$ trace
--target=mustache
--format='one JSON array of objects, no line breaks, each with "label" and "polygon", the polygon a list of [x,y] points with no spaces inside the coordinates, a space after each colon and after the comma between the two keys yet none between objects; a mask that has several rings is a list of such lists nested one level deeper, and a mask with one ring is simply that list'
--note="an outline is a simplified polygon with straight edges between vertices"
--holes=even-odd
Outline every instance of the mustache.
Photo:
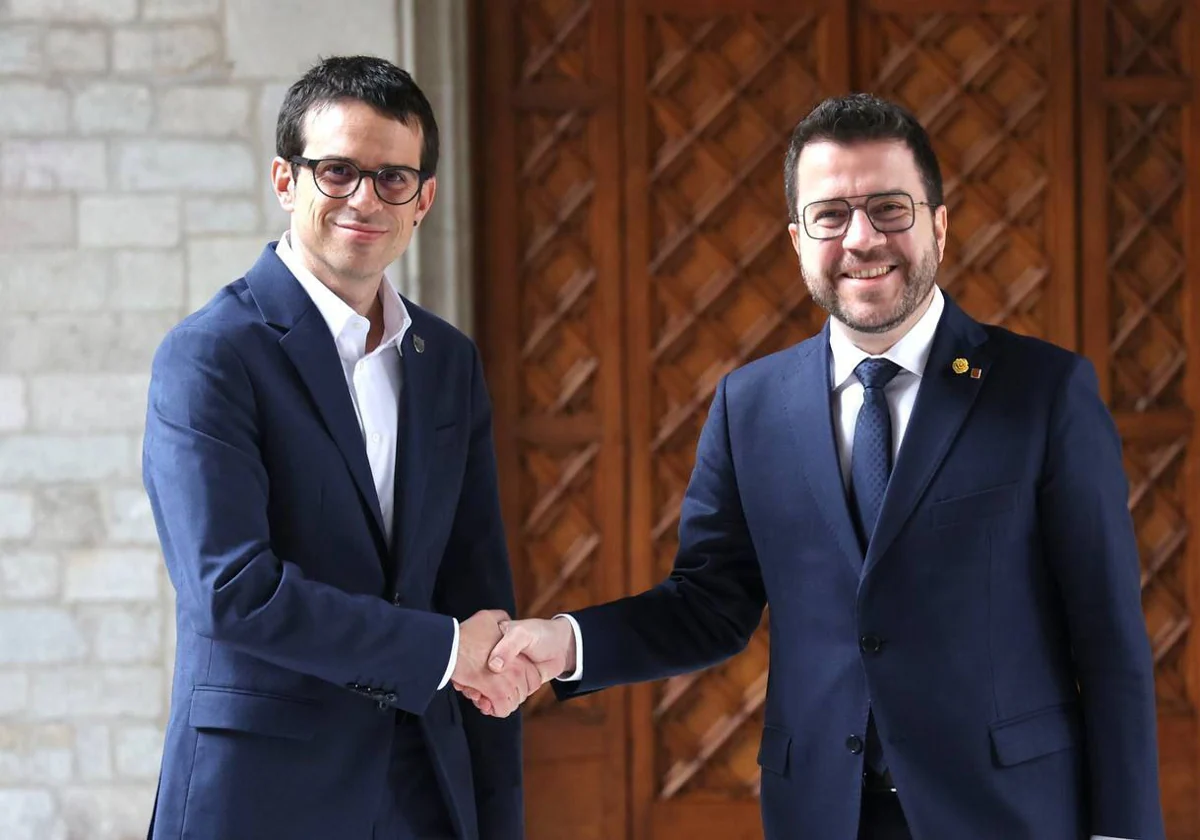
[{"label": "mustache", "polygon": [[835,273],[846,273],[858,269],[867,264],[883,264],[892,265],[902,268],[908,265],[907,261],[882,249],[877,249],[867,252],[855,252],[851,257],[840,262]]}]

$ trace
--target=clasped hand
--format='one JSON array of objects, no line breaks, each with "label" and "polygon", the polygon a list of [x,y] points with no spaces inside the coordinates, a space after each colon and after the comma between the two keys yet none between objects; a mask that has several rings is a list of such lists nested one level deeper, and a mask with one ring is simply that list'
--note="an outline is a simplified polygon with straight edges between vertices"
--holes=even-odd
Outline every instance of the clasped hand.
[{"label": "clasped hand", "polygon": [[481,611],[460,625],[459,657],[452,677],[452,684],[484,714],[497,717],[507,717],[535,691],[551,679],[573,671],[575,667],[575,638],[569,623],[564,619],[511,621],[503,611]]}]

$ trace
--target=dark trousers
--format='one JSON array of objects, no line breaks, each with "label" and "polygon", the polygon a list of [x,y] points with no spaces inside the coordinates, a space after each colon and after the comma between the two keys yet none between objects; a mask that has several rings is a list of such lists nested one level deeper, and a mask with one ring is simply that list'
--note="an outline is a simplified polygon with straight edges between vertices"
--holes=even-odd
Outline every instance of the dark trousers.
[{"label": "dark trousers", "polygon": [[413,719],[401,714],[397,723],[388,774],[388,784],[374,826],[372,840],[455,840],[456,836],[442,792],[437,782],[431,759],[419,727]]},{"label": "dark trousers", "polygon": [[858,840],[913,840],[910,832],[897,795],[892,792],[863,789]]}]

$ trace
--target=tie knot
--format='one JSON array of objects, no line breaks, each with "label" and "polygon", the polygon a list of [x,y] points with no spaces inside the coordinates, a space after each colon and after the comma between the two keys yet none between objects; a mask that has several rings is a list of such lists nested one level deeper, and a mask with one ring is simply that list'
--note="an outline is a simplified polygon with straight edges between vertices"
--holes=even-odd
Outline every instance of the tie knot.
[{"label": "tie knot", "polygon": [[886,358],[868,358],[861,361],[855,368],[855,374],[865,389],[878,388],[883,388],[902,370],[897,364]]}]

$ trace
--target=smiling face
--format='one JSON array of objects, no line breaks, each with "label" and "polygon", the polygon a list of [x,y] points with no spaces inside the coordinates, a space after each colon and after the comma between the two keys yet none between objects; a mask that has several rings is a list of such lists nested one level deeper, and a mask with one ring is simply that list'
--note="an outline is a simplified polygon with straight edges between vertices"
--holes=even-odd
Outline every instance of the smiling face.
[{"label": "smiling face", "polygon": [[865,196],[893,192],[908,193],[917,203],[928,200],[913,154],[902,141],[871,141],[846,145],[820,140],[804,146],[796,168],[798,214],[812,202],[838,198],[847,199],[854,208],[844,235],[827,239],[814,239],[806,233],[803,221],[788,228],[805,283],[813,299],[848,330],[857,344],[886,349],[907,332],[926,310],[944,251],[946,231],[946,208],[916,205],[913,227],[901,232],[883,233],[876,230],[865,211]]},{"label": "smiling face", "polygon": [[[343,199],[329,198],[317,188],[311,167],[295,167],[277,156],[271,169],[280,205],[291,214],[291,247],[314,275],[346,300],[374,299],[385,268],[404,252],[412,237],[414,225],[429,211],[437,187],[434,178],[426,180],[417,198],[405,205],[391,205],[379,199],[373,181],[365,176],[353,194]],[[384,114],[363,102],[341,101],[315,108],[305,118],[303,158],[338,158],[370,170],[399,165],[420,169],[422,138],[419,126],[414,127]]]}]

